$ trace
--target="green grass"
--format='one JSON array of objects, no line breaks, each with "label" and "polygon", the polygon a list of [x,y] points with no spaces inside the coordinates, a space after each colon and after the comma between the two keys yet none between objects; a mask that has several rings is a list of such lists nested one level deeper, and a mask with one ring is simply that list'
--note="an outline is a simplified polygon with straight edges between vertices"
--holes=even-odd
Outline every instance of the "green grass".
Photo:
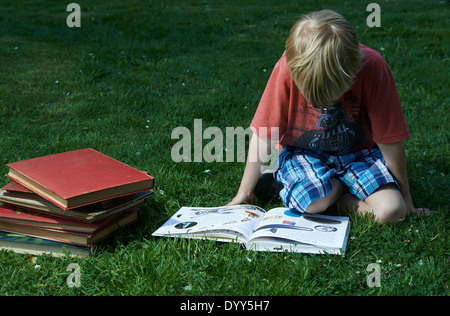
[{"label": "green grass", "polygon": [[[6,163],[59,152],[91,147],[137,168],[150,171],[157,181],[156,191],[143,208],[140,223],[120,231],[111,239],[100,244],[94,256],[84,260],[43,256],[30,263],[28,257],[0,250],[0,294],[7,295],[381,295],[448,295],[449,242],[448,238],[449,146],[449,75],[448,1],[381,1],[381,28],[367,28],[367,1],[319,1],[216,1],[210,0],[144,1],[78,1],[82,11],[81,28],[67,28],[66,23],[66,3],[59,1],[4,1],[0,4],[0,174],[7,173]],[[395,76],[411,136],[407,144],[408,168],[415,206],[429,207],[437,212],[430,218],[413,217],[396,227],[378,225],[365,218],[353,216],[347,253],[343,256],[248,252],[238,245],[203,241],[152,238],[150,234],[181,206],[216,206],[228,202],[236,193],[244,167],[243,163],[172,162],[170,149],[178,141],[170,139],[172,130],[181,125],[193,130],[193,120],[201,117],[204,127],[248,127],[273,66],[281,55],[290,27],[301,14],[328,7],[342,13],[357,30],[361,42],[380,51],[388,62]],[[81,268],[81,288],[68,288],[66,284],[68,263],[77,262]],[[381,287],[369,288],[366,283],[369,263],[379,263],[381,270]],[[7,179],[2,177],[0,184],[7,184]]]}]

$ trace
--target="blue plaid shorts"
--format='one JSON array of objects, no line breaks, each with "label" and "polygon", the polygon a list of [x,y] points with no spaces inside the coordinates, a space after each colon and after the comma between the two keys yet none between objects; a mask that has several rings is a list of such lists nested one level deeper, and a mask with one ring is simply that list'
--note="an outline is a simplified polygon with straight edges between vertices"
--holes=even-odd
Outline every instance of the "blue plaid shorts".
[{"label": "blue plaid shorts", "polygon": [[312,202],[329,194],[332,189],[332,178],[339,180],[350,192],[361,200],[365,199],[381,186],[390,183],[398,184],[388,170],[381,152],[378,148],[370,149],[365,149],[345,155],[333,155],[323,152],[285,146],[279,155],[274,168],[274,178],[283,185],[280,196],[285,205],[290,208],[303,212]]}]

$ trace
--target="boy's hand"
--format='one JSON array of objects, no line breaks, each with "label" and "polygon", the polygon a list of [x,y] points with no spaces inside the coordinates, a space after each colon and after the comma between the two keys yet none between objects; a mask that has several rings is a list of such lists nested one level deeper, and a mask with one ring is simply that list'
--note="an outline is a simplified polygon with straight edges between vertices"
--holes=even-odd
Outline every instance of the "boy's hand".
[{"label": "boy's hand", "polygon": [[413,209],[408,209],[408,213],[407,216],[411,215],[412,214],[416,214],[418,216],[426,216],[426,217],[431,215],[435,212],[431,210],[426,208],[411,208]]},{"label": "boy's hand", "polygon": [[406,197],[404,196],[405,203],[407,208],[407,213],[406,215],[408,216],[412,214],[416,214],[418,216],[429,216],[433,214],[434,212],[429,209],[425,208],[416,208],[413,204],[412,199],[410,194],[409,193]]},{"label": "boy's hand", "polygon": [[227,204],[225,206],[239,205],[242,204],[255,204],[255,195],[253,192],[248,194],[246,193],[239,193],[234,197],[232,201],[231,201]]}]

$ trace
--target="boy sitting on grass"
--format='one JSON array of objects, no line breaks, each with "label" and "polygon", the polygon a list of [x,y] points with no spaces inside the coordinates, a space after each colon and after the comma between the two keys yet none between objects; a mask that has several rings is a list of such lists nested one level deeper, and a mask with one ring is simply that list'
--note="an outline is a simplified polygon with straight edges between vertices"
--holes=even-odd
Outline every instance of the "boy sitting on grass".
[{"label": "boy sitting on grass", "polygon": [[388,65],[377,52],[359,43],[354,28],[340,15],[328,9],[306,15],[293,26],[286,44],[286,50],[274,68],[251,124],[252,133],[246,166],[238,193],[228,205],[254,203],[255,190],[263,165],[267,162],[272,148],[276,145],[280,152],[274,167],[274,177],[282,186],[280,197],[285,205],[300,212],[319,213],[333,205],[346,213],[356,210],[360,213],[373,213],[376,221],[392,224],[399,222],[412,212],[416,212],[409,189],[404,141],[410,137],[403,114],[394,79]]}]

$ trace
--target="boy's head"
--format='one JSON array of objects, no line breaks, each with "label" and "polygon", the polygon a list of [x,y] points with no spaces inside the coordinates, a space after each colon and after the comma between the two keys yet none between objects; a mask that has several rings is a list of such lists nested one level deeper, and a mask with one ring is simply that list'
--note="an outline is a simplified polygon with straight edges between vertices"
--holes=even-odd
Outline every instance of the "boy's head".
[{"label": "boy's head", "polygon": [[292,78],[306,99],[316,108],[324,108],[330,106],[351,87],[354,79],[360,69],[363,56],[360,49],[355,30],[342,16],[330,10],[324,10],[311,13],[302,17],[292,28],[286,44],[286,58]]}]

